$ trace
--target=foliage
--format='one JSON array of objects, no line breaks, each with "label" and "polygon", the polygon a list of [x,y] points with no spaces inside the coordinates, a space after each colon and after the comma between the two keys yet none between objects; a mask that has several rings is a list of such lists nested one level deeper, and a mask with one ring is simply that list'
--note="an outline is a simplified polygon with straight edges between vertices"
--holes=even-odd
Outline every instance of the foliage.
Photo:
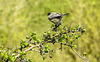
[{"label": "foliage", "polygon": [[[58,32],[52,31],[48,31],[43,33],[43,35],[42,39],[37,38],[36,33],[34,32],[30,33],[30,36],[26,36],[26,40],[27,38],[28,40],[27,42],[23,40],[20,41],[20,45],[19,48],[18,48],[13,51],[12,49],[8,49],[0,48],[2,49],[1,52],[1,61],[6,62],[12,61],[10,62],[18,61],[31,62],[31,61],[30,59],[26,59],[25,56],[26,55],[28,51],[35,51],[39,52],[43,59],[44,61],[46,58],[47,53],[51,59],[52,58],[52,54],[55,53],[55,49],[49,48],[51,47],[46,44],[51,43],[54,45],[55,43],[59,43],[60,45],[59,51],[60,49],[62,52],[63,45],[66,45],[70,47],[79,57],[87,62],[87,59],[82,57],[73,49],[74,47],[77,48],[77,45],[75,43],[77,42],[74,42],[78,40],[76,39],[79,39],[81,34],[83,34],[85,31],[83,33],[84,28],[81,26],[74,27],[74,29],[70,27],[72,26],[70,26],[67,30],[65,26],[64,25],[64,29],[60,30],[62,31],[58,30],[56,31]],[[83,53],[84,56],[86,56],[86,53]],[[39,48],[37,49],[32,49],[34,48]],[[44,46],[45,43],[47,46]],[[82,33],[80,34],[78,33]]]}]

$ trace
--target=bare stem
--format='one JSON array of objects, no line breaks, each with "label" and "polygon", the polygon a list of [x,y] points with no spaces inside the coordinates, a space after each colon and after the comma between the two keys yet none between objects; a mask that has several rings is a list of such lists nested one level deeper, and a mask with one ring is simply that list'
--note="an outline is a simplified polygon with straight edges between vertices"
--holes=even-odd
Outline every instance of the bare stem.
[{"label": "bare stem", "polygon": [[[32,46],[24,51],[24,53],[32,49],[33,48],[40,46],[38,45],[40,44]],[[16,58],[20,56],[20,54],[19,54],[15,56]]]},{"label": "bare stem", "polygon": [[88,62],[87,59],[81,56],[72,48],[71,48],[79,57],[80,58],[86,61],[87,62]]}]

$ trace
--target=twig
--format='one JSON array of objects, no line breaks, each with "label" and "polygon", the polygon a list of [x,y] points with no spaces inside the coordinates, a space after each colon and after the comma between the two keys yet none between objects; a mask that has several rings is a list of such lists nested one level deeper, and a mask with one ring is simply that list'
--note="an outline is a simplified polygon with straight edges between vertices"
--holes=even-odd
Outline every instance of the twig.
[{"label": "twig", "polygon": [[89,62],[85,59],[87,58],[84,58],[77,53],[73,48],[74,47],[71,48],[79,57],[80,58],[86,61],[87,62]]},{"label": "twig", "polygon": [[32,51],[35,51],[40,53],[40,51],[38,50],[33,50],[32,48]]},{"label": "twig", "polygon": [[53,38],[59,35],[60,34],[55,34],[57,35],[50,37]]},{"label": "twig", "polygon": [[[40,44],[32,46],[24,51],[24,53],[30,50],[35,47],[38,47],[39,45]],[[15,56],[16,58],[20,56],[20,54],[19,54]]]},{"label": "twig", "polygon": [[63,45],[67,45],[67,46],[71,47],[71,48],[79,57],[80,58],[86,61],[87,62],[89,61],[85,58],[81,56],[73,49],[72,45],[71,45],[64,43],[63,44]]}]

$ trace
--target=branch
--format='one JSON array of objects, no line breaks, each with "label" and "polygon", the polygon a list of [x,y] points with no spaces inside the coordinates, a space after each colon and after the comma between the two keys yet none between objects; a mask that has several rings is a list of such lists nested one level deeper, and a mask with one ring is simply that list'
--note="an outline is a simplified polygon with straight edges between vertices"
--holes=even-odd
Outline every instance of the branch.
[{"label": "branch", "polygon": [[74,47],[71,48],[79,57],[80,58],[86,61],[87,62],[88,62],[87,59],[79,55],[73,48]]},{"label": "branch", "polygon": [[40,51],[38,50],[33,50],[32,48],[32,51],[35,51],[40,53]]},{"label": "branch", "polygon": [[87,62],[88,62],[87,59],[79,55],[73,48],[73,46],[65,43],[63,43],[63,45],[67,45],[67,46],[71,47],[71,48],[79,57],[80,58],[86,61]]},{"label": "branch", "polygon": [[[38,45],[40,44],[32,46],[24,51],[24,53],[32,49],[33,48],[40,46]],[[20,56],[20,54],[19,54],[15,56],[16,58]]]}]

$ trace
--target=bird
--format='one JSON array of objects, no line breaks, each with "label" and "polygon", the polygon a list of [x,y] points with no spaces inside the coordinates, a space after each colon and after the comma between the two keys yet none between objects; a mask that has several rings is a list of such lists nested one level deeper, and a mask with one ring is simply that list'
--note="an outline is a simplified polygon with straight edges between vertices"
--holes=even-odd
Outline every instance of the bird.
[{"label": "bird", "polygon": [[62,22],[62,18],[65,16],[71,14],[69,13],[64,14],[53,12],[49,13],[48,12],[48,17],[49,21],[50,21],[55,24],[55,26],[54,30],[57,30],[57,26],[58,28],[60,26]]}]

